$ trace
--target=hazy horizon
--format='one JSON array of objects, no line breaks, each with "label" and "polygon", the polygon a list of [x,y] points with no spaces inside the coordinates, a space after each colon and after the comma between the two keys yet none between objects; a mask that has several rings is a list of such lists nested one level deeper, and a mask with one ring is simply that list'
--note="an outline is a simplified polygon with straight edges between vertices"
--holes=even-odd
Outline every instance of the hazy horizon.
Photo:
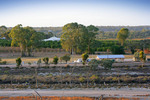
[{"label": "hazy horizon", "polygon": [[150,0],[81,0],[31,0],[0,0],[0,13],[1,11],[0,20],[0,26],[4,25],[8,27],[13,27],[18,24],[22,24],[23,26],[42,27],[61,27],[66,24],[68,23],[75,22],[86,25],[92,25],[90,24],[97,26],[150,26],[150,12],[149,14],[150,6]]}]

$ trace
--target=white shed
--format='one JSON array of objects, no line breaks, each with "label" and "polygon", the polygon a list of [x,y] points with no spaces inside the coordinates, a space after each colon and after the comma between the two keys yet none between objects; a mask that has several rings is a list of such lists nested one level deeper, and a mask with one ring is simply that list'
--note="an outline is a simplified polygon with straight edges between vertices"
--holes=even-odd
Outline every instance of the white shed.
[{"label": "white shed", "polygon": [[117,61],[123,61],[125,57],[123,56],[125,55],[97,55],[96,59],[100,60],[105,59],[113,59]]},{"label": "white shed", "polygon": [[44,39],[44,41],[60,41],[60,38],[58,38],[54,36],[55,37],[52,37],[48,39]]}]

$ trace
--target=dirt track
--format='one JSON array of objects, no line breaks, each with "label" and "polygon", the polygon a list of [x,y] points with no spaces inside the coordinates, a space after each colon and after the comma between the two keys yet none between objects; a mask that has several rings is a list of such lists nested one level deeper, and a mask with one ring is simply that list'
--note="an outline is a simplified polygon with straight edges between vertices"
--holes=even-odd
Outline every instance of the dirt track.
[{"label": "dirt track", "polygon": [[[35,90],[42,96],[81,96],[94,97],[98,97],[102,95],[106,97],[110,97],[111,95],[111,97],[115,96],[120,97],[128,97],[143,96],[147,96],[147,98],[150,98],[150,89],[140,88],[131,88],[133,89],[125,88],[119,89],[119,90],[111,88],[112,89],[103,89],[105,90],[99,89],[85,89],[79,90],[81,89],[75,90],[76,89],[70,90],[47,90],[49,89],[41,90]],[[36,95],[36,92],[33,90],[0,90],[0,96],[29,96]]]}]

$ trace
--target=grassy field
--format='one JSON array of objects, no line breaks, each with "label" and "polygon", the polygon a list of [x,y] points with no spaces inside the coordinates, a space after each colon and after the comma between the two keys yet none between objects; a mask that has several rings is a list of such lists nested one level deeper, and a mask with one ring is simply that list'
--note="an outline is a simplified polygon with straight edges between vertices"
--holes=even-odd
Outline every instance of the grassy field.
[{"label": "grassy field", "polygon": [[[22,63],[23,61],[26,65],[28,62],[33,63],[37,61],[39,60],[37,59],[42,59],[43,57],[22,57]],[[14,58],[4,58],[1,60],[6,61],[7,61],[8,64],[14,64],[17,62],[15,61],[17,57]],[[81,58],[81,55],[71,55],[71,60],[68,62],[72,62],[76,60]],[[50,53],[50,56],[48,55],[44,57],[50,57],[49,58],[49,62],[51,62],[53,61],[53,56],[54,58],[55,54],[51,55]],[[133,55],[125,55],[125,59],[132,59],[133,57]],[[94,58],[92,59],[96,58],[97,55],[90,55],[89,58]],[[58,52],[56,55],[59,57],[63,56],[65,54],[60,54],[59,56]],[[150,55],[146,56],[149,58],[150,58]]]},{"label": "grassy field", "polygon": [[[39,60],[37,59],[40,59],[45,58],[43,57],[22,57],[22,62],[27,63],[29,62],[33,63],[37,61]],[[8,64],[15,64],[16,63],[15,59],[16,61],[16,57],[14,58],[5,58],[1,60],[6,61],[7,61]],[[81,55],[71,55],[71,60],[68,62],[73,62],[73,61],[78,59],[81,58]],[[51,56],[53,55],[47,56],[49,55],[45,56],[46,57],[49,57],[49,61],[52,62],[53,61],[53,57],[56,55]],[[96,58],[96,55],[90,55],[89,58]],[[63,54],[61,54],[61,55],[55,54],[59,57],[63,56]]]},{"label": "grassy field", "polygon": [[[35,52],[31,53],[33,54],[33,57],[22,57],[22,63],[23,61],[26,65],[28,62],[33,63],[37,61],[41,58],[41,59],[45,57],[49,57],[49,61],[52,62],[53,58],[55,55],[59,57],[64,56],[62,55],[68,54],[68,52],[62,51],[61,52],[57,50],[52,51],[54,52],[51,51],[51,52],[46,51],[48,52]],[[21,52],[14,52],[16,53],[12,52],[7,52],[3,53],[5,52],[0,52],[0,57],[3,61],[7,61],[8,64],[14,64],[16,63],[15,59],[16,61],[16,58],[21,56],[20,53]],[[71,55],[71,59],[70,62],[72,62],[76,60],[81,58],[81,55]],[[133,55],[124,55],[125,57],[125,59],[132,59],[133,57]],[[92,59],[96,58],[97,55],[95,54],[91,55],[89,55],[89,58],[94,58]],[[148,58],[150,58],[150,55],[147,55]]]}]

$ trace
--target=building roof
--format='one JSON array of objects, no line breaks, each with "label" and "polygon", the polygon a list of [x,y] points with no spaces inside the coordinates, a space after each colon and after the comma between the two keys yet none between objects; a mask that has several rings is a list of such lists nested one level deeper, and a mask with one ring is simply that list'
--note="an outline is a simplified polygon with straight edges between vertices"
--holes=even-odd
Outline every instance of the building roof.
[{"label": "building roof", "polygon": [[113,59],[118,58],[125,58],[124,55],[97,55],[97,58],[100,59],[107,59],[107,58],[111,59],[115,58]]},{"label": "building roof", "polygon": [[52,37],[48,39],[44,39],[44,41],[60,41],[60,38],[58,38],[54,36],[55,37]]}]

